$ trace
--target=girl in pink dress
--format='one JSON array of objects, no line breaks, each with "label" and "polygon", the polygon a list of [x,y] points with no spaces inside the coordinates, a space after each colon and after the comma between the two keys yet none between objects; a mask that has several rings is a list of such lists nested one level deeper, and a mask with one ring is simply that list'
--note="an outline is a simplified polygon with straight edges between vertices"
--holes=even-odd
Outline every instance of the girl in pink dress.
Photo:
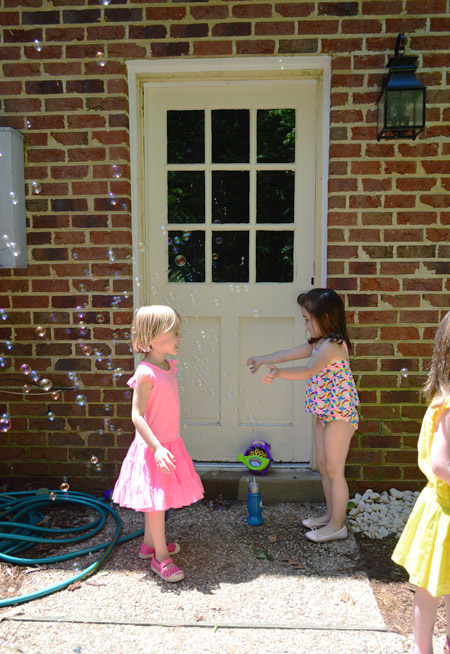
[{"label": "girl in pink dress", "polygon": [[[316,415],[315,432],[314,431],[317,461],[321,477],[327,508],[326,514],[317,518],[304,519],[302,524],[311,530],[305,534],[308,539],[318,543],[347,538],[347,530],[344,523],[348,502],[349,493],[345,475],[345,464],[351,439],[357,428],[359,422],[357,408],[359,401],[349,362],[350,341],[347,332],[344,305],[339,296],[331,289],[311,289],[297,298],[310,336],[307,343],[288,350],[283,350],[267,355],[250,357],[246,363],[254,374],[262,364],[270,368],[262,378],[262,383],[271,383],[276,377],[291,380],[307,380],[305,411]],[[278,369],[274,364],[310,358],[307,366]]]},{"label": "girl in pink dress", "polygon": [[180,548],[177,543],[166,543],[165,530],[165,510],[189,505],[203,498],[203,486],[180,436],[180,404],[175,362],[165,356],[176,356],[181,339],[181,318],[175,310],[166,306],[151,305],[142,307],[136,312],[132,326],[132,344],[134,352],[141,352],[146,354],[128,383],[133,389],[132,420],[136,430],[135,437],[122,464],[121,471],[113,492],[113,501],[123,507],[130,508],[144,513],[144,539],[139,551],[139,558],[151,560],[151,569],[165,581],[174,582],[183,580],[184,574],[169,556],[179,552]]}]

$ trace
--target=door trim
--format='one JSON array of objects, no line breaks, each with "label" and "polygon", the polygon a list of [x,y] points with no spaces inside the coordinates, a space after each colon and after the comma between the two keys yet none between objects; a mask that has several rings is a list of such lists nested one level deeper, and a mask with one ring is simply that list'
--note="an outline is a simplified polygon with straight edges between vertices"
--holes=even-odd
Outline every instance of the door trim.
[{"label": "door trim", "polygon": [[[239,80],[284,80],[317,79],[317,105],[319,113],[317,124],[317,186],[315,232],[315,261],[317,265],[314,282],[314,286],[325,286],[327,270],[327,223],[328,199],[329,129],[331,74],[331,57],[323,56],[255,57],[242,57],[203,59],[181,59],[135,60],[127,61],[130,110],[130,142],[132,243],[146,242],[144,171],[144,84],[148,82],[197,82]],[[134,309],[138,308],[148,296],[145,253],[135,252],[133,266],[133,287]],[[136,282],[140,277],[142,282]]]}]

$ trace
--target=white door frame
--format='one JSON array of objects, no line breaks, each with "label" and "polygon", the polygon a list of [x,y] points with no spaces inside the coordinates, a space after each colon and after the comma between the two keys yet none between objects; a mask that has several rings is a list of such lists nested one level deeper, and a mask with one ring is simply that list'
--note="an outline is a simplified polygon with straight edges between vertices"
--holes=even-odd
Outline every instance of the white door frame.
[{"label": "white door frame", "polygon": [[[145,206],[143,176],[143,103],[144,83],[151,81],[211,80],[244,79],[299,79],[312,78],[318,80],[317,89],[318,124],[317,143],[317,181],[315,247],[315,286],[326,286],[327,264],[327,231],[330,97],[331,79],[331,56],[256,57],[238,57],[206,59],[185,59],[135,60],[127,61],[130,111],[130,156],[131,178],[132,228],[133,245],[145,240]],[[134,308],[138,308],[147,296],[145,268],[145,254],[134,251],[133,272],[133,286]]]}]

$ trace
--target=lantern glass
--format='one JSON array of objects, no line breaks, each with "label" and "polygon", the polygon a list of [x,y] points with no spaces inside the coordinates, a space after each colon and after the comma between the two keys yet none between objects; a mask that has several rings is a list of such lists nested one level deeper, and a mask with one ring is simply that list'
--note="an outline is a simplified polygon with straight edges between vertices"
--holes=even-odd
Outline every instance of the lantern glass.
[{"label": "lantern glass", "polygon": [[399,90],[386,90],[386,128],[391,129],[419,127],[423,127],[424,122],[423,107],[423,89]]}]

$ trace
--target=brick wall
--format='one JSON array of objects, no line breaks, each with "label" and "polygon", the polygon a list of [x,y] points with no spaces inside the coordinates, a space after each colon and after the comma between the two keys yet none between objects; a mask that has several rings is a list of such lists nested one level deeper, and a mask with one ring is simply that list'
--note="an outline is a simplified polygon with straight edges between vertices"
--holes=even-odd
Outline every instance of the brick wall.
[{"label": "brick wall", "polygon": [[[59,483],[65,474],[76,489],[110,488],[131,438],[130,403],[124,382],[133,365],[128,343],[128,328],[132,315],[132,256],[130,206],[128,104],[125,59],[262,55],[326,54],[332,56],[332,73],[328,251],[328,283],[346,298],[355,346],[353,364],[363,405],[361,426],[349,456],[347,472],[353,490],[369,487],[416,488],[423,478],[417,469],[415,445],[424,409],[420,389],[424,381],[436,325],[449,306],[450,85],[448,59],[450,24],[448,0],[275,1],[115,1],[105,4],[92,0],[5,0],[0,11],[1,39],[0,125],[13,127],[25,135],[28,242],[28,270],[0,270],[0,305],[8,316],[0,325],[0,341],[5,349],[1,388],[16,388],[18,395],[0,393],[0,409],[11,414],[12,427],[1,435],[0,476],[9,482]],[[376,98],[399,32],[407,33],[407,51],[419,57],[418,77],[428,86],[427,131],[415,141],[376,141]],[[72,386],[55,399],[49,394],[22,394],[21,387],[30,379],[19,371],[25,362],[42,378],[50,378],[54,389]],[[86,466],[94,449],[104,468],[98,471]],[[47,330],[42,336],[35,332],[38,325]],[[80,393],[87,403],[74,401]],[[120,165],[120,177],[111,169]],[[13,341],[12,350],[2,343]]]}]

